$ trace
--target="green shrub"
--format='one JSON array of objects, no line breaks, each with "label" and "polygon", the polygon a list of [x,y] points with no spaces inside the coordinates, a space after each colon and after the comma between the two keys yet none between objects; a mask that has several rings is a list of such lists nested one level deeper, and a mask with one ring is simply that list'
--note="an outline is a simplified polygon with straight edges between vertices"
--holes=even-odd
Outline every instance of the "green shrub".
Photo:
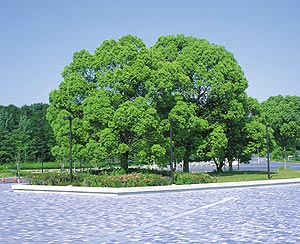
[{"label": "green shrub", "polygon": [[129,173],[131,174],[114,175],[110,175],[104,174],[96,176],[90,175],[86,175],[83,180],[82,185],[83,186],[87,186],[110,187],[129,187],[146,186],[150,186],[165,185],[169,184],[169,178],[167,177],[155,174],[154,174]]},{"label": "green shrub", "polygon": [[69,174],[68,174],[64,172],[58,173],[48,172],[50,173],[36,174],[31,174],[31,176],[29,176],[28,184],[41,185],[66,185],[70,184],[70,181]]},{"label": "green shrub", "polygon": [[186,173],[176,172],[174,175],[174,183],[178,185],[189,184],[209,183],[212,183],[217,181],[216,177],[214,177],[210,175],[207,173]]},{"label": "green shrub", "polygon": [[[96,187],[128,187],[151,186],[170,185],[170,177],[168,176],[162,175],[157,172],[155,173],[150,173],[146,171],[142,173],[138,172],[125,173],[125,171],[121,170],[114,170],[110,171],[103,171],[99,174],[95,175],[87,173],[74,173],[73,178],[72,184],[75,186]],[[69,172],[60,172],[56,173],[50,172],[48,173],[38,174],[34,174],[28,175],[29,180],[28,181],[29,184],[44,185],[60,185],[62,186],[70,184]],[[216,182],[216,177],[211,176],[206,173],[182,173],[176,172],[174,175],[174,183],[179,185],[186,184],[190,184],[207,183]]]},{"label": "green shrub", "polygon": [[[72,182],[74,186],[101,187],[127,187],[146,186],[150,186],[165,185],[169,184],[169,177],[164,176],[156,174],[146,174],[139,173],[121,174],[121,172],[113,171],[112,174],[105,172],[99,175],[83,174],[74,174]],[[34,174],[28,175],[28,184],[41,185],[58,185],[62,186],[70,184],[69,174],[65,172],[60,172],[58,173],[54,173]]]}]

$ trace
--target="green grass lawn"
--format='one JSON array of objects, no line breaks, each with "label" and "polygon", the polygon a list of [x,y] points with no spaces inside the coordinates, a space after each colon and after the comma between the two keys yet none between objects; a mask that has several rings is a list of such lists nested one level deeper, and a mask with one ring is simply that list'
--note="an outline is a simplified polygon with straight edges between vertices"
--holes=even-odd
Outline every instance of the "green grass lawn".
[{"label": "green grass lawn", "polygon": [[[229,172],[231,171],[227,171],[219,174],[213,173],[211,174],[216,177],[217,177],[217,182],[233,182],[246,181],[263,180],[267,180],[268,176],[266,171],[235,171]],[[271,179],[281,179],[296,178],[300,178],[300,171],[292,170],[290,170],[286,170],[271,171],[270,173],[271,177]]]}]

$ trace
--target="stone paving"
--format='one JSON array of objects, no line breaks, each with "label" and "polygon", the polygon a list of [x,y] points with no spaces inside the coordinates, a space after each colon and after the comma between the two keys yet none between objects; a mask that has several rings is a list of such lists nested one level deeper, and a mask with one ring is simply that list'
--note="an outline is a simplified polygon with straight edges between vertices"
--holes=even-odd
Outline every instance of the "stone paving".
[{"label": "stone paving", "polygon": [[188,192],[175,192],[112,197],[63,194],[13,192],[10,184],[0,184],[0,244],[53,243],[220,243],[224,244],[239,243],[300,243],[300,184],[291,185],[248,188],[207,190]]}]

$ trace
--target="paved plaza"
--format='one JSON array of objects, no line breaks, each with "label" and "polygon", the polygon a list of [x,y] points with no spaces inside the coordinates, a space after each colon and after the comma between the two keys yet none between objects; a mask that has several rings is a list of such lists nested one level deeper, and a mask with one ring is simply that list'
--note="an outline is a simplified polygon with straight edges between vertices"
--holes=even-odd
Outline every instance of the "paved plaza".
[{"label": "paved plaza", "polygon": [[69,194],[12,192],[10,184],[0,184],[0,244],[49,243],[246,243],[300,243],[300,184],[296,184],[280,186],[249,187],[232,189],[220,189],[183,192],[155,193],[113,197]]}]

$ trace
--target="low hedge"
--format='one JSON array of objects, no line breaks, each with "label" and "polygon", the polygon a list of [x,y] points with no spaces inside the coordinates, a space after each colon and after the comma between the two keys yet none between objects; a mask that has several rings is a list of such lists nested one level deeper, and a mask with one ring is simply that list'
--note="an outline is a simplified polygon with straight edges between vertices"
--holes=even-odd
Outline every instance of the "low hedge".
[{"label": "low hedge", "polygon": [[70,181],[70,177],[68,173],[62,172],[58,173],[52,172],[48,172],[50,173],[43,173],[27,174],[26,177],[27,184],[34,185],[54,185],[63,186],[68,185]]},{"label": "low hedge", "polygon": [[155,174],[154,174],[129,173],[131,174],[117,175],[97,175],[99,176],[88,175],[84,177],[81,186],[104,187],[126,187],[147,186],[153,186],[166,185],[170,184],[170,180],[169,177],[167,177]]},{"label": "low hedge", "polygon": [[[170,176],[167,176],[155,173],[147,173],[133,172],[125,174],[123,171],[122,174],[115,172],[108,173],[106,172],[101,174],[95,175],[84,173],[77,173],[73,175],[72,185],[76,186],[93,187],[128,187],[149,186],[171,185]],[[50,172],[52,173],[44,173],[34,174],[28,175],[28,184],[35,185],[55,185],[64,186],[70,184],[70,178],[68,172],[62,172],[56,173]],[[177,171],[174,175],[174,184],[182,185],[183,184],[188,184],[207,183],[216,182],[216,178],[211,176],[206,173],[177,173]]]},{"label": "low hedge", "polygon": [[177,173],[177,171],[174,175],[174,180],[175,184],[179,185],[188,184],[195,184],[206,183],[210,183],[217,182],[217,178],[212,176],[207,173]]}]

